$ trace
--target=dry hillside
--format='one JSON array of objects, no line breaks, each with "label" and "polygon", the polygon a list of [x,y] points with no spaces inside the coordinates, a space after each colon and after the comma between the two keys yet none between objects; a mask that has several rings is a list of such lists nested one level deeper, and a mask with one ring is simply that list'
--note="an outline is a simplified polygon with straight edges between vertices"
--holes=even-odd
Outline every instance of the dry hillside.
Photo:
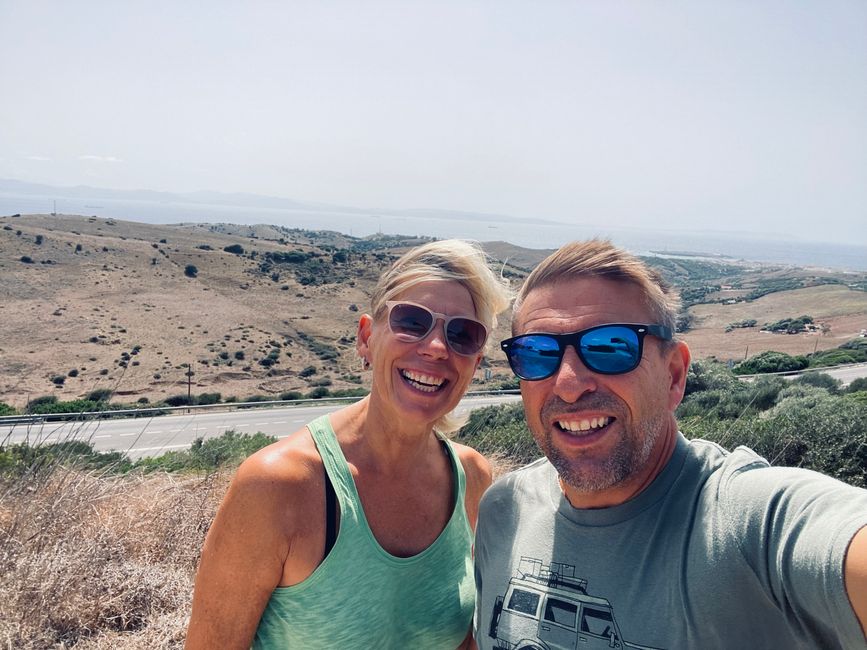
[{"label": "dry hillside", "polygon": [[[305,232],[276,227],[215,224],[153,225],[92,217],[32,215],[0,218],[0,297],[4,310],[0,325],[0,401],[19,407],[37,395],[54,394],[65,400],[80,397],[97,388],[113,388],[117,399],[128,402],[187,393],[187,365],[192,364],[192,393],[220,392],[223,397],[303,391],[330,381],[330,389],[356,388],[364,382],[354,346],[357,317],[367,309],[367,297],[380,272],[407,246],[421,242],[411,239],[370,241],[370,252],[347,252],[350,239],[336,233],[316,233],[315,242]],[[294,254],[304,262],[269,262],[267,254]],[[243,255],[223,250],[232,245],[242,246]],[[191,264],[195,278],[184,272]],[[62,386],[52,380],[64,376]]]},{"label": "dry hillside", "polygon": [[[418,244],[420,239],[387,236],[361,239],[328,232],[313,233],[280,227],[221,224],[154,225],[93,217],[58,215],[0,216],[0,401],[20,408],[34,397],[50,394],[67,401],[99,388],[113,389],[117,401],[155,400],[187,392],[187,364],[192,365],[191,393],[221,393],[222,397],[275,396],[287,391],[307,392],[325,384],[333,391],[366,385],[354,348],[357,318],[366,309],[369,292],[382,270],[407,247]],[[769,349],[801,354],[836,347],[867,329],[867,297],[864,274],[846,275],[824,271],[719,262],[711,263],[663,260],[653,261],[680,287],[719,286],[705,297],[719,302],[691,306],[692,329],[684,335],[697,358],[739,359]],[[517,286],[523,275],[550,251],[524,249],[500,241],[484,244],[501,272]],[[786,336],[758,331],[762,323],[809,314],[822,326],[818,332]],[[490,358],[493,382],[512,377],[495,344],[508,334],[509,314],[505,315],[494,337]],[[744,302],[731,302],[768,282],[795,286]],[[729,323],[756,318],[756,327],[726,331]],[[475,382],[483,384],[484,372],[480,371]]]}]

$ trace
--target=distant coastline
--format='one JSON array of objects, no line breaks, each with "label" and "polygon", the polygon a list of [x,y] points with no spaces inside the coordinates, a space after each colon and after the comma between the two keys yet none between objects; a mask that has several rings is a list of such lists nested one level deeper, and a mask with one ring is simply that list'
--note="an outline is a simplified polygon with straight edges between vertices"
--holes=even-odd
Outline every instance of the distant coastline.
[{"label": "distant coastline", "polygon": [[565,224],[552,221],[454,211],[424,210],[368,211],[352,208],[303,203],[269,197],[258,197],[257,205],[237,205],[249,195],[222,195],[215,193],[198,193],[194,202],[171,200],[188,196],[151,192],[141,193],[148,198],[131,199],[116,191],[115,198],[81,192],[86,189],[98,191],[94,188],[70,188],[69,197],[10,192],[11,188],[0,184],[0,215],[52,213],[55,202],[58,214],[92,215],[157,224],[192,222],[208,223],[265,224],[315,230],[331,230],[359,237],[375,234],[426,235],[441,238],[455,237],[482,241],[501,240],[527,248],[552,249],[569,240],[602,237],[639,254],[697,257],[852,271],[867,271],[867,246],[794,240],[769,235],[749,236],[742,233],[644,230],[609,225]]}]

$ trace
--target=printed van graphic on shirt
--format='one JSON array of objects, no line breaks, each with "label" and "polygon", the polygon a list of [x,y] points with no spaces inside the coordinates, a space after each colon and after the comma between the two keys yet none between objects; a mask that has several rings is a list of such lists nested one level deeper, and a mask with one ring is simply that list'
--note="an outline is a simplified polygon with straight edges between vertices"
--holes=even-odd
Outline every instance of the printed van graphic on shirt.
[{"label": "printed van graphic on shirt", "polygon": [[495,650],[574,650],[617,649],[662,650],[624,641],[611,604],[607,599],[587,594],[587,580],[574,577],[575,566],[552,562],[549,566],[534,558],[522,557],[515,575],[510,579],[505,594],[497,597],[493,610],[488,635],[495,640]]}]

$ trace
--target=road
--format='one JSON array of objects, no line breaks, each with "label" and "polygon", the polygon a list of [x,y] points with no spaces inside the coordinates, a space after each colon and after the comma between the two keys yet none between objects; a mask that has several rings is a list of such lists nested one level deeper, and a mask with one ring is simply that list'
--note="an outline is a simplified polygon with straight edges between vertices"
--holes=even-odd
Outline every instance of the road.
[{"label": "road", "polygon": [[[333,403],[320,405],[301,405],[272,408],[257,408],[229,411],[195,411],[190,414],[171,415],[152,418],[91,420],[82,422],[50,422],[27,425],[0,425],[0,445],[27,442],[34,445],[73,439],[92,442],[95,449],[102,451],[114,450],[126,452],[131,458],[159,455],[167,451],[189,448],[195,439],[218,436],[228,430],[251,434],[258,432],[281,438],[289,435],[320,415],[336,410],[346,404]],[[520,395],[498,395],[500,396],[466,397],[457,408],[462,412],[485,406],[520,400]]]},{"label": "road", "polygon": [[793,380],[805,374],[818,373],[827,374],[841,381],[843,386],[846,386],[855,379],[867,377],[867,363],[860,363],[843,366],[826,368],[816,368],[802,371],[787,373],[769,373],[753,375],[743,375],[738,378],[747,381],[751,381],[756,378],[769,375],[778,375],[783,377],[784,379]]}]

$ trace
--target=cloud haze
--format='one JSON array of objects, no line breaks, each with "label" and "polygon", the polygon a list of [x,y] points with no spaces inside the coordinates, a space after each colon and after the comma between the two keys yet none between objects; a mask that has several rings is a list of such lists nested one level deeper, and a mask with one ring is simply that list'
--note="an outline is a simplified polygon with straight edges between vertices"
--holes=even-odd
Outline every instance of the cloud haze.
[{"label": "cloud haze", "polygon": [[0,79],[7,99],[0,104],[0,177],[63,185],[88,184],[121,189],[246,192],[362,207],[452,209],[625,227],[779,231],[806,238],[867,243],[867,4],[860,1],[666,2],[519,2],[515,1],[371,2],[328,1],[175,3],[167,2],[0,2]]}]

